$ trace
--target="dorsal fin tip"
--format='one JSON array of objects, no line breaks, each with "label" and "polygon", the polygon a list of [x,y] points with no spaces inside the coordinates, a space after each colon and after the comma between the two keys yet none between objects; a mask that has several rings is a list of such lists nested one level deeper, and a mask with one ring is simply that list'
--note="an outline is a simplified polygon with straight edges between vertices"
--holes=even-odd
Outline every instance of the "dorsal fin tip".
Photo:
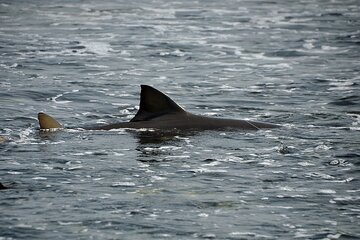
[{"label": "dorsal fin tip", "polygon": [[134,118],[130,120],[131,122],[148,120],[165,114],[180,112],[185,112],[185,110],[165,94],[158,90],[148,85],[141,85],[140,103],[139,107],[140,107],[137,113]]}]

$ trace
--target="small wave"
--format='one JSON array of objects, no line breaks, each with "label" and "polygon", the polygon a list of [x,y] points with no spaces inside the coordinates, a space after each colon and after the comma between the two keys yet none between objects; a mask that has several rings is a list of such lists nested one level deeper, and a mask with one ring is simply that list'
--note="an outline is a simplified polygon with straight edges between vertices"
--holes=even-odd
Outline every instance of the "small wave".
[{"label": "small wave", "polygon": [[47,180],[47,178],[45,177],[34,177],[31,179],[36,180]]},{"label": "small wave", "polygon": [[330,83],[330,88],[327,89],[330,91],[343,91],[352,90],[356,88],[357,84],[354,82],[350,80],[341,81],[343,80],[339,81],[334,81]]},{"label": "small wave", "polygon": [[306,56],[306,54],[297,50],[281,50],[272,52],[264,54],[269,57],[278,57],[282,58],[297,57],[301,57]]},{"label": "small wave", "polygon": [[166,177],[158,176],[151,176],[151,180],[152,182],[157,181],[162,181],[168,179]]},{"label": "small wave", "polygon": [[281,69],[285,70],[294,68],[289,64],[287,63],[279,63],[277,64],[266,64],[261,66],[263,67],[273,69]]},{"label": "small wave", "polygon": [[110,67],[105,65],[90,64],[85,64],[85,66],[92,68],[109,69],[108,68]]},{"label": "small wave", "polygon": [[113,187],[132,187],[137,185],[133,182],[115,182],[110,185]]},{"label": "small wave", "polygon": [[254,239],[273,239],[273,236],[260,234],[253,232],[241,232],[235,231],[237,232],[233,232],[229,233],[230,236],[235,238],[244,239],[249,239],[247,238]]},{"label": "small wave", "polygon": [[67,92],[61,93],[53,97],[47,98],[47,100],[49,100],[58,104],[67,104],[73,102],[69,100],[57,100],[60,98],[65,96],[66,95],[79,92],[78,88],[73,90],[71,92]]},{"label": "small wave", "polygon": [[337,100],[330,102],[330,104],[338,106],[352,106],[359,105],[360,103],[360,96],[356,95],[351,95],[349,96],[343,97]]},{"label": "small wave", "polygon": [[186,170],[194,173],[227,173],[228,171],[224,169],[217,169],[201,168],[195,168],[197,169]]},{"label": "small wave", "polygon": [[323,189],[319,190],[319,193],[328,194],[334,194],[337,192],[335,190],[329,189]]},{"label": "small wave", "polygon": [[330,203],[335,203],[341,205],[355,204],[359,204],[360,202],[360,197],[356,196],[344,196],[340,197],[336,197],[331,200],[330,199]]},{"label": "small wave", "polygon": [[174,156],[166,156],[165,159],[181,159],[190,158],[190,156],[188,155],[176,155]]},{"label": "small wave", "polygon": [[317,172],[313,172],[305,174],[309,177],[314,178],[318,178],[328,180],[333,180],[337,179],[335,177],[328,174]]},{"label": "small wave", "polygon": [[259,53],[252,53],[248,54],[244,54],[242,57],[243,59],[248,60],[264,60],[275,61],[284,60],[283,56],[278,56],[274,54],[271,55],[271,54]]},{"label": "small wave", "polygon": [[71,222],[73,221],[66,222],[62,221],[58,221],[58,224],[63,226],[72,225],[82,225],[83,223],[79,221],[80,222]]},{"label": "small wave", "polygon": [[113,50],[110,46],[110,44],[109,43],[101,42],[82,42],[82,43],[86,48],[88,52],[94,53],[98,55],[106,55]]}]

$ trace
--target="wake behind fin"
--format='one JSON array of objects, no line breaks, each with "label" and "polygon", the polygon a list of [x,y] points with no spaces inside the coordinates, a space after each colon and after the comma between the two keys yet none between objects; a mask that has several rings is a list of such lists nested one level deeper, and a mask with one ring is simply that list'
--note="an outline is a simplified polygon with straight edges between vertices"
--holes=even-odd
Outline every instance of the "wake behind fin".
[{"label": "wake behind fin", "polygon": [[147,85],[141,85],[140,107],[137,113],[129,122],[144,121],[166,114],[181,112],[185,113],[186,111],[169,97],[167,95],[152,87]]},{"label": "wake behind fin", "polygon": [[38,119],[40,127],[40,130],[51,131],[59,129],[62,129],[63,127],[59,122],[52,117],[44,113],[40,112],[39,114],[38,112]]}]

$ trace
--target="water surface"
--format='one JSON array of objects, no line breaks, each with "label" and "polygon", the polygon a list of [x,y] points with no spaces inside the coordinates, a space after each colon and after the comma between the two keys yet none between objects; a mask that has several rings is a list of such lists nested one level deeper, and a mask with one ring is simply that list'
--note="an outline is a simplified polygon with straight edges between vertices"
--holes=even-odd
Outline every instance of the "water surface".
[{"label": "water surface", "polygon": [[[33,1],[0,1],[0,134],[9,140],[0,145],[0,182],[9,188],[0,192],[1,213],[0,238],[7,239],[355,239],[360,237],[359,226],[360,94],[360,4],[357,0],[313,1],[162,1]],[[171,134],[147,131],[92,131],[70,130],[54,133],[39,133],[36,115],[41,111],[51,114],[68,127],[127,121],[133,117],[138,108],[140,84],[151,85],[168,94],[188,111],[209,116],[257,120],[281,124],[282,128],[267,131],[247,132],[232,131]]]}]

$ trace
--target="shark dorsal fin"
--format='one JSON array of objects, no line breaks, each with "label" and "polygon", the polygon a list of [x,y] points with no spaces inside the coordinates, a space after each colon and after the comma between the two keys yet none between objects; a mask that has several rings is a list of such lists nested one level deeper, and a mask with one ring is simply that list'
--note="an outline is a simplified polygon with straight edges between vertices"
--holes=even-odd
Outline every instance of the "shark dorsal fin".
[{"label": "shark dorsal fin", "polygon": [[183,113],[186,111],[165,94],[150,86],[146,85],[141,85],[140,107],[136,115],[129,121],[132,122],[141,121],[145,121],[165,114],[174,113]]},{"label": "shark dorsal fin", "polygon": [[63,127],[59,122],[49,115],[48,115],[44,113],[40,112],[38,115],[38,119],[41,131],[42,130],[59,129],[63,128]]}]

